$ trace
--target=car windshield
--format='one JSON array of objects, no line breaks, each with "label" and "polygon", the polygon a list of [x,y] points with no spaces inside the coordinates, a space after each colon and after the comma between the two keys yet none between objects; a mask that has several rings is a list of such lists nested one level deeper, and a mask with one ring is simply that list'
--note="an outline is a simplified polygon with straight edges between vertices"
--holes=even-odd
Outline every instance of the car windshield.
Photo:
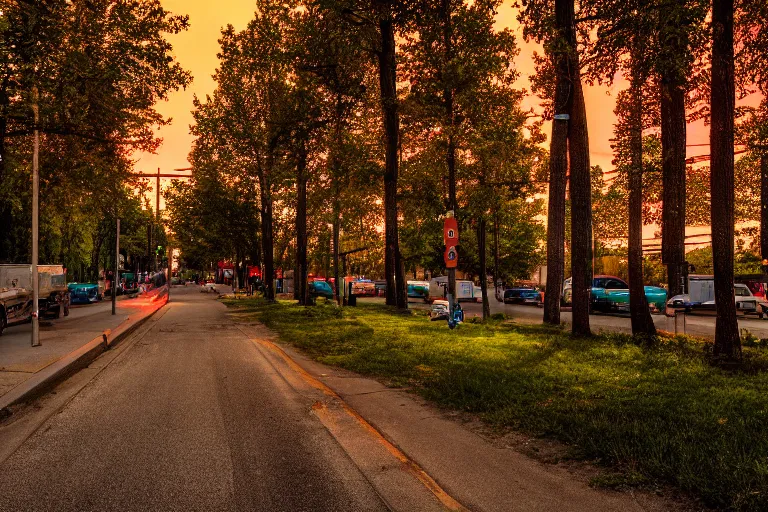
[{"label": "car windshield", "polygon": [[625,289],[629,287],[626,284],[621,281],[617,279],[609,279],[607,280],[606,281],[605,288],[608,289]]},{"label": "car windshield", "polygon": [[746,286],[736,286],[735,289],[735,295],[738,296],[750,296],[750,294]]}]

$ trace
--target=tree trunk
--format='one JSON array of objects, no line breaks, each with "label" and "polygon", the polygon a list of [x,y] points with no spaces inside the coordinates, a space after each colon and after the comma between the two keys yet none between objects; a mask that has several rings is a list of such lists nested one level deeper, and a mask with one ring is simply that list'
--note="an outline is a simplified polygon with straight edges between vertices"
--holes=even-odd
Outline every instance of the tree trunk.
[{"label": "tree trunk", "polygon": [[[499,226],[498,211],[494,215],[494,238],[493,243],[494,259],[493,282],[494,296],[498,301],[497,294],[497,289],[499,277],[500,256],[499,249]],[[503,295],[502,298],[503,301]]]},{"label": "tree trunk", "polygon": [[341,282],[342,278],[339,265],[340,265],[339,245],[340,233],[340,220],[338,216],[339,207],[338,200],[334,200],[333,238],[333,255],[334,277],[334,291],[336,303],[341,306]]},{"label": "tree trunk", "polygon": [[95,280],[98,280],[99,265],[100,261],[101,249],[103,242],[103,237],[99,234],[96,241],[93,246],[92,254],[91,259],[91,274]]},{"label": "tree trunk", "polygon": [[490,308],[488,295],[487,282],[486,244],[486,226],[487,222],[485,218],[481,217],[478,222],[478,248],[480,263],[480,279],[482,298],[482,316],[484,322],[490,318]]},{"label": "tree trunk", "polygon": [[271,176],[274,159],[274,150],[270,147],[266,157],[265,168],[259,170],[260,193],[261,205],[260,204],[261,221],[263,263],[262,276],[265,292],[264,296],[268,301],[275,301],[274,278],[274,251],[273,228],[273,204],[271,192]]},{"label": "tree trunk", "polygon": [[307,271],[307,176],[306,172],[307,160],[307,154],[304,140],[299,142],[297,158],[297,196],[296,219],[296,263],[297,271],[294,277],[294,283],[295,289],[298,293],[298,300],[300,305],[306,305],[308,301]]},{"label": "tree trunk", "polygon": [[[764,273],[766,265],[765,261],[768,260],[768,154],[763,153],[760,160],[761,166],[761,191],[760,224],[760,242],[762,263]],[[767,148],[762,148],[761,151],[765,152]]]},{"label": "tree trunk", "polygon": [[[589,312],[591,302],[592,274],[592,217],[590,160],[586,110],[581,82],[577,55],[572,52],[571,74],[574,99],[568,133],[569,147],[571,207],[571,244],[572,288],[572,334],[579,336],[591,336]],[[575,28],[572,40],[575,40]]]},{"label": "tree trunk", "polygon": [[339,247],[341,214],[340,191],[341,184],[340,183],[342,172],[341,166],[342,140],[342,126],[343,106],[341,94],[336,94],[335,110],[334,145],[332,156],[333,176],[333,200],[332,204],[333,210],[332,232],[334,280],[334,295],[337,305],[342,305],[342,298]]},{"label": "tree trunk", "polygon": [[392,19],[387,15],[380,19],[381,50],[379,54],[379,74],[384,127],[386,142],[384,186],[385,232],[385,271],[387,283],[386,303],[403,309],[407,308],[407,301],[404,272],[399,251],[397,207],[398,153],[399,120],[396,87],[395,37]]},{"label": "tree trunk", "polygon": [[631,164],[628,188],[629,188],[628,215],[629,222],[628,257],[628,271],[630,296],[629,301],[632,331],[633,335],[656,335],[655,325],[651,316],[644,290],[642,235],[642,207],[643,141],[642,137],[643,127],[643,108],[642,85],[646,80],[639,69],[639,62],[643,57],[639,46],[638,50],[633,58],[635,68],[631,88],[632,109],[631,116]]},{"label": "tree trunk", "polygon": [[686,130],[685,89],[680,85],[673,82],[671,78],[662,77],[661,90],[661,121],[663,206],[662,213],[662,261],[667,266],[669,297],[683,293],[683,268],[685,257],[686,166]]},{"label": "tree trunk", "polygon": [[[557,80],[554,102],[555,119],[552,125],[552,134],[550,146],[549,192],[547,234],[547,280],[544,309],[544,323],[560,325],[560,300],[561,288],[564,276],[565,210],[565,198],[568,161],[568,120],[561,117],[569,114],[572,109],[573,97],[571,93],[569,70],[569,57],[566,51],[559,50],[553,57]],[[556,16],[556,27],[561,38],[568,37],[573,21],[573,7],[572,0],[556,0],[555,6]]]},{"label": "tree trunk", "polygon": [[712,238],[716,316],[714,355],[724,360],[736,360],[741,358],[741,350],[733,288],[734,266],[734,127],[735,93],[733,31],[734,0],[713,0],[712,9],[713,42],[712,51],[711,100],[711,198]]}]

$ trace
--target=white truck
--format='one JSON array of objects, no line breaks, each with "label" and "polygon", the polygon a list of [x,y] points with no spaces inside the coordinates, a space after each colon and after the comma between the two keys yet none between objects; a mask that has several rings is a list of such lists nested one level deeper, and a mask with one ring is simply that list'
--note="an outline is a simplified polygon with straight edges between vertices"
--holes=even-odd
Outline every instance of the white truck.
[{"label": "white truck", "polygon": [[[689,275],[688,280],[688,293],[675,296],[666,301],[668,313],[675,310],[683,310],[687,312],[715,312],[714,276],[708,275]],[[765,297],[755,296],[746,284],[734,283],[734,294],[737,311],[744,314],[753,314],[763,319],[768,313],[768,302]]]},{"label": "white truck", "polygon": [[[23,265],[5,264],[0,266],[0,336],[6,326],[29,321],[33,312],[32,301],[32,278],[31,265]],[[66,282],[66,271],[62,265],[38,265],[38,281],[39,285],[38,310],[39,316],[53,315],[57,318],[69,315],[70,298]]]},{"label": "white truck", "polygon": [[[456,279],[456,301],[471,301],[482,302],[481,289],[479,286],[475,286],[473,282],[468,280],[460,280]],[[428,301],[433,302],[436,300],[442,300],[446,298],[448,282],[448,276],[439,276],[430,280],[429,285],[429,296]]]}]

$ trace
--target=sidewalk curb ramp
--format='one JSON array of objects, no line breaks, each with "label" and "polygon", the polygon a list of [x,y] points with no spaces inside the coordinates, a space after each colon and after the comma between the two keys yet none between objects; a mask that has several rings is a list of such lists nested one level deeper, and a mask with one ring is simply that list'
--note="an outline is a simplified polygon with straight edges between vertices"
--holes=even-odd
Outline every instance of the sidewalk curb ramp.
[{"label": "sidewalk curb ramp", "polygon": [[131,315],[114,330],[106,330],[100,335],[36,373],[30,378],[13,388],[0,399],[0,419],[5,418],[11,415],[10,407],[39,397],[60,382],[88,365],[105,351],[125,339],[168,303],[165,301],[160,305],[148,311],[137,312]]}]

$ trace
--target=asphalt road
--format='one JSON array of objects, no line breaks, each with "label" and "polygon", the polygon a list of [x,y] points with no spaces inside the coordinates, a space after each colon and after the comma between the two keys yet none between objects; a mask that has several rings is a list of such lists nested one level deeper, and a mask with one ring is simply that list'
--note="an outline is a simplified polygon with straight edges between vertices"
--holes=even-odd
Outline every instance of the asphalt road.
[{"label": "asphalt road", "polygon": [[0,465],[0,511],[45,510],[387,510],[382,498],[312,411],[314,399],[292,388],[260,350],[225,315],[225,308],[212,297],[193,288],[173,288],[172,301],[164,315],[137,342],[117,358]]},{"label": "asphalt road", "polygon": [[[491,313],[503,313],[522,323],[541,323],[543,319],[543,309],[536,306],[503,304],[491,297],[490,301]],[[678,332],[700,337],[714,338],[715,316],[689,314],[679,316],[677,328]],[[630,316],[622,314],[594,314],[589,317],[593,331],[626,332],[631,332]],[[739,317],[739,328],[748,330],[758,338],[768,338],[768,319],[762,320],[754,316]],[[675,332],[675,319],[662,314],[652,315],[657,329]],[[470,302],[462,302],[461,305],[465,312],[465,317],[482,316],[482,309],[481,304]],[[569,324],[571,320],[571,312],[566,307],[561,313],[561,321]],[[414,308],[430,308],[422,301],[410,300],[408,306]],[[362,298],[361,301],[384,302],[382,298]]]}]

